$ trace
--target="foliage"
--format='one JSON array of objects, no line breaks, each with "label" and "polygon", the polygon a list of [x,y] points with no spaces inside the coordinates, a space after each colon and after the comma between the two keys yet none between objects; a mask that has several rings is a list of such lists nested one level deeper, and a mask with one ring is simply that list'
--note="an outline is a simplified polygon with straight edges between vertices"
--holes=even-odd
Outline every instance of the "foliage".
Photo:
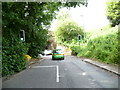
[{"label": "foliage", "polygon": [[60,20],[61,21],[63,21],[68,19],[69,21],[72,17],[69,11],[69,9],[65,8],[63,8],[59,10],[59,13],[57,13],[56,18],[56,19],[59,25]]},{"label": "foliage", "polygon": [[83,30],[76,22],[69,20],[65,20],[62,22],[61,23],[56,29],[55,34],[56,38],[59,43],[67,42],[68,43],[74,39],[78,39],[77,38],[79,34],[83,36],[84,32],[83,34]]},{"label": "foliage", "polygon": [[67,45],[71,48],[73,56],[74,55],[81,56],[90,58],[94,58],[106,63],[115,64],[120,64],[120,62],[118,58],[119,54],[118,56],[118,28],[117,26],[113,28],[108,27],[102,28],[104,29],[96,30],[97,31],[87,33],[87,37],[89,37],[88,42],[84,43],[83,41],[81,42],[80,43],[80,47],[78,41],[76,43],[76,40],[71,41],[68,45],[68,43],[64,43]]},{"label": "foliage", "polygon": [[79,52],[78,56],[83,56],[93,58],[95,58],[104,62],[108,63],[119,64],[120,61],[118,59],[118,36],[117,27],[110,29],[109,27],[109,29],[97,32],[98,34],[99,32],[99,36],[97,38],[95,35],[95,38],[92,37],[87,44],[87,46],[85,48],[81,48],[81,51],[83,52]]},{"label": "foliage", "polygon": [[120,22],[120,1],[108,0],[106,4],[107,8],[107,9],[106,13],[107,17],[111,23],[111,26],[114,26],[119,24]]},{"label": "foliage", "polygon": [[[84,1],[80,2],[68,2],[64,3],[58,2],[3,2],[2,5],[2,26],[3,44],[3,54],[2,52],[3,59],[3,63],[2,61],[3,67],[2,66],[3,73],[2,71],[3,76],[10,75],[16,72],[23,70],[25,67],[26,61],[24,55],[27,54],[28,54],[33,57],[37,57],[38,53],[42,53],[41,52],[46,46],[48,38],[47,35],[48,31],[47,31],[51,23],[51,22],[55,16],[57,11],[62,7],[75,7],[75,6],[80,4],[84,4]],[[25,42],[21,43],[19,39],[20,38],[19,35],[20,30],[25,30]]]},{"label": "foliage", "polygon": [[[32,31],[35,33],[32,34],[31,32],[31,39],[28,39],[28,41],[25,41],[31,44],[30,45],[29,49],[28,54],[33,57],[37,57],[40,52],[41,54],[41,51],[45,48],[47,41],[47,34],[46,36],[47,32],[46,30],[42,30],[38,31],[34,32],[36,31]],[[41,37],[40,38],[40,36],[41,36]],[[29,36],[29,38],[30,38],[30,37]]]},{"label": "foliage", "polygon": [[3,2],[2,6],[3,8],[3,36],[8,36],[6,35],[10,33],[10,28],[12,32],[12,34],[14,33],[18,38],[19,36],[19,31],[21,30],[25,30],[26,36],[26,41],[24,41],[30,44],[30,45],[28,54],[32,56],[32,57],[36,57],[46,46],[47,40],[47,29],[48,29],[53,18],[55,17],[56,13],[55,11],[57,11],[62,7],[75,7],[75,6],[80,4],[84,4],[84,0],[83,2],[68,2],[64,3],[58,2],[16,2],[18,3],[12,2]]},{"label": "foliage", "polygon": [[73,20],[72,19],[71,14],[70,14],[68,9],[63,8],[63,10],[62,8],[56,17],[58,18],[56,19],[57,23],[56,22],[57,26],[54,32],[55,36],[56,39],[58,43],[64,45],[65,46],[69,46],[70,43],[74,43],[77,42],[79,33],[83,38],[84,36],[84,31],[82,26],[81,28],[81,26],[77,24],[78,23]]},{"label": "foliage", "polygon": [[[32,56],[32,57],[36,57],[40,51],[44,49],[47,42],[47,28],[49,27],[50,23],[50,22],[53,18],[55,16],[54,11],[59,8],[58,7],[56,4],[52,3],[52,2],[48,4],[47,2],[45,3],[37,3],[27,2],[21,3],[23,2],[19,2],[15,3],[14,2],[10,3],[3,3],[3,35],[4,37],[8,36],[9,33],[14,34],[15,34],[16,37],[19,37],[19,31],[21,30],[25,30],[26,37],[26,41],[25,42],[30,44],[29,50],[28,54]],[[51,9],[50,7],[55,7]],[[16,8],[18,9],[15,9]]]},{"label": "foliage", "polygon": [[22,43],[17,39],[13,38],[9,39],[3,38],[2,46],[3,44],[2,49],[2,76],[10,75],[16,73],[14,72],[18,72],[26,68],[25,65],[26,65],[26,61],[24,55],[25,54],[28,52],[28,47],[27,49],[28,45],[24,43]]}]

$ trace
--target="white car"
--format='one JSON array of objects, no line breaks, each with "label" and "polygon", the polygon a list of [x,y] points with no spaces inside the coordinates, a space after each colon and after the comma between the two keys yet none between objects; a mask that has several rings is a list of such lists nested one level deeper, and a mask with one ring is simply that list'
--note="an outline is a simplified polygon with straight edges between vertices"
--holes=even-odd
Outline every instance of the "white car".
[{"label": "white car", "polygon": [[44,52],[44,55],[52,55],[52,50],[44,50],[43,54]]}]

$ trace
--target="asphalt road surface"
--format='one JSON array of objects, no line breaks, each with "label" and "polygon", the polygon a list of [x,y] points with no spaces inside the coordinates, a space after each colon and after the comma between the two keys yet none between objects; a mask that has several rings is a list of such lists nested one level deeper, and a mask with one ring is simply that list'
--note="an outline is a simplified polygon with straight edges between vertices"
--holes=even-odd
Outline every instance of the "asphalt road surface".
[{"label": "asphalt road surface", "polygon": [[110,72],[104,70],[100,68],[85,62],[74,56],[67,56],[66,55],[65,60],[54,60],[54,62],[51,58],[51,56],[46,56],[44,61],[43,61],[40,63],[35,64],[30,67],[30,68],[23,71],[11,78],[10,79],[3,82],[3,88],[118,88],[118,76]]}]

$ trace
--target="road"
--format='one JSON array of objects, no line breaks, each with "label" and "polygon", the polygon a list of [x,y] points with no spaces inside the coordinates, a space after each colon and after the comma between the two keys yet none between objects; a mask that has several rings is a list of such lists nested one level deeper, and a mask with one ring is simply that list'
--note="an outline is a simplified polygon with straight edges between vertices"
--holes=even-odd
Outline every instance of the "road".
[{"label": "road", "polygon": [[81,59],[74,56],[67,56],[66,55],[65,60],[54,60],[54,62],[51,58],[51,56],[46,56],[44,61],[43,61],[40,63],[35,64],[30,67],[30,68],[23,71],[11,78],[10,79],[3,82],[3,88],[118,88],[118,76],[110,72],[104,70],[100,68],[85,62],[81,60]]}]

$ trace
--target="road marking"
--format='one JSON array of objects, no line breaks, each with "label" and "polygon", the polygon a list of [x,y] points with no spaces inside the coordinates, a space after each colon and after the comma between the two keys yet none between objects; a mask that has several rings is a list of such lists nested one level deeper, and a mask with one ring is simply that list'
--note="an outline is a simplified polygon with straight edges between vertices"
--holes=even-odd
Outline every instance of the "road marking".
[{"label": "road marking", "polygon": [[56,75],[57,73],[56,77],[57,75],[56,79],[56,82],[59,82],[59,66],[57,64],[56,68],[57,72]]},{"label": "road marking", "polygon": [[31,68],[36,68],[47,67],[56,67],[54,66],[34,66]]},{"label": "road marking", "polygon": [[31,68],[40,68],[47,67],[45,68],[51,67],[55,67],[56,69],[56,82],[59,82],[59,66],[57,65],[53,65],[49,66],[38,66],[28,67]]},{"label": "road marking", "polygon": [[83,72],[82,75],[86,75],[86,72]]}]

